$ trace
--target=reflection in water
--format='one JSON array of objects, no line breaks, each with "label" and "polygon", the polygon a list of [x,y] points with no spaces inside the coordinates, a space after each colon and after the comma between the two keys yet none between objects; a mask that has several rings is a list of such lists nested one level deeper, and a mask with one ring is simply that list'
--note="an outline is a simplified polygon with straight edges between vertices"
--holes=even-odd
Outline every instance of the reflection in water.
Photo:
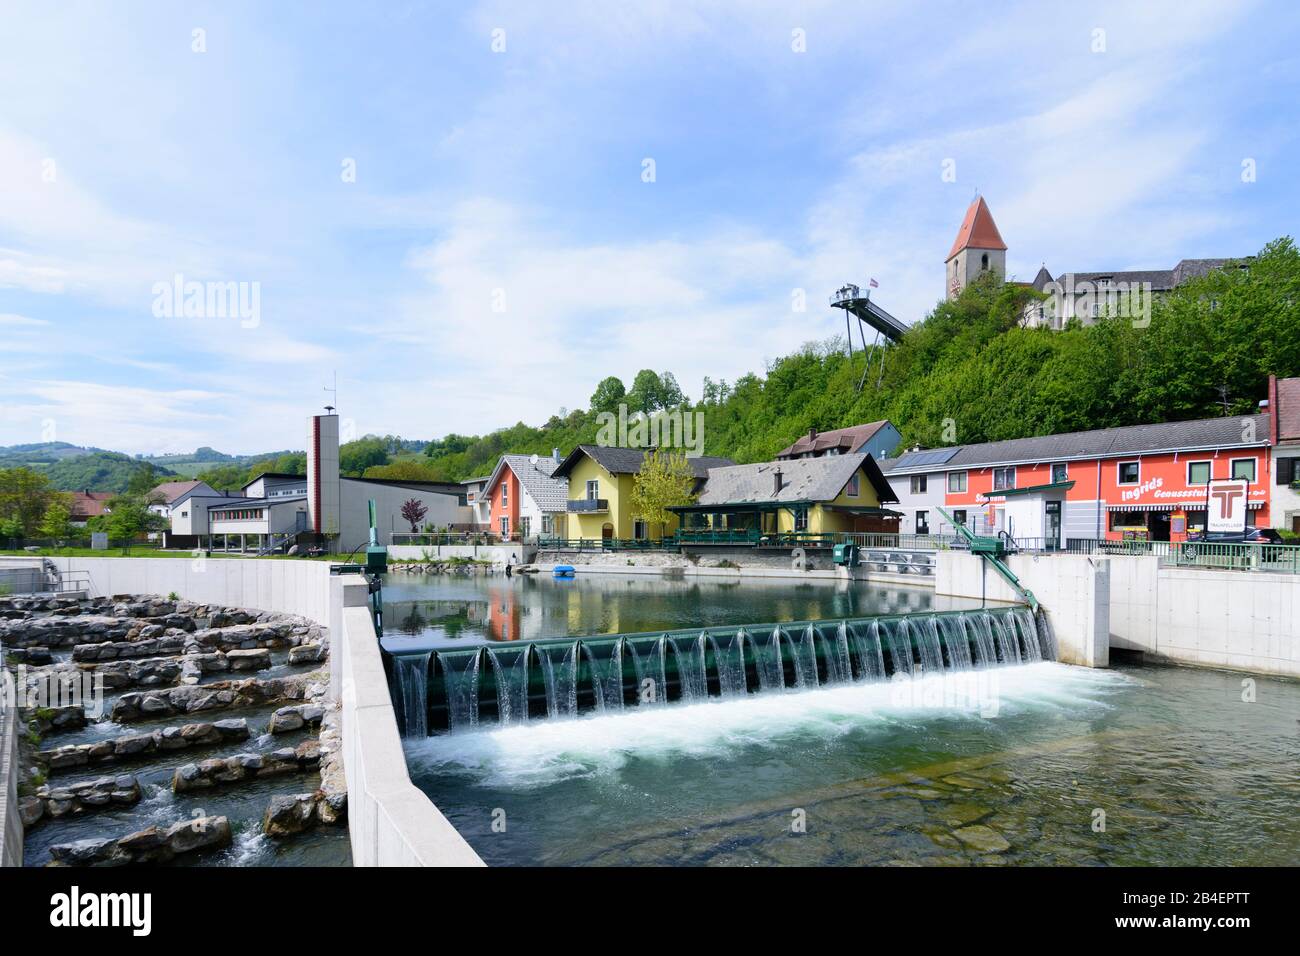
[{"label": "reflection in water", "polygon": [[846,618],[975,607],[979,602],[938,596],[926,588],[868,586],[859,582],[801,582],[792,580],[734,581],[637,575],[584,575],[571,580],[556,580],[548,576],[480,577],[390,575],[383,586],[388,625],[384,644],[392,650],[414,650],[500,641],[525,641],[583,635],[648,632],[743,623]]}]

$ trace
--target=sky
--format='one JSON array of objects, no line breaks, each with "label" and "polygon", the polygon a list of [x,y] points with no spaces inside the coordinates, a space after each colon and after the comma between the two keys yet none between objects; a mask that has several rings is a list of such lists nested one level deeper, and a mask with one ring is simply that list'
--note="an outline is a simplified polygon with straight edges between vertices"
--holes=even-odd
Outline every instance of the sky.
[{"label": "sky", "polygon": [[1300,5],[1292,3],[789,3],[525,2],[7,3],[0,33],[0,445],[57,440],[135,453],[179,453],[204,445],[239,454],[304,447],[307,416],[337,403],[345,436],[475,434],[585,406],[602,377],[671,370],[689,396],[699,397],[704,377],[732,380],[844,326],[827,297],[843,283],[876,280],[875,301],[906,323],[923,318],[944,292],[943,262],[970,201],[983,194],[1008,245],[1008,274],[1171,267],[1181,258],[1248,255],[1295,229],[1300,205]]}]

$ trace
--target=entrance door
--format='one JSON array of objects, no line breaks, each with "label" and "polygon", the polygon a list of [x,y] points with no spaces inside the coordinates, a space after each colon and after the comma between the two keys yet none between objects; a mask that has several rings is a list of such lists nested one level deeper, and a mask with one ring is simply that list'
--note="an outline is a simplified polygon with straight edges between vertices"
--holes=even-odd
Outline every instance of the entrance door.
[{"label": "entrance door", "polygon": [[928,511],[916,511],[915,533],[918,535],[929,535],[928,520]]},{"label": "entrance door", "polygon": [[1061,501],[1046,501],[1045,506],[1045,546],[1047,550],[1056,550],[1060,548],[1061,516]]}]

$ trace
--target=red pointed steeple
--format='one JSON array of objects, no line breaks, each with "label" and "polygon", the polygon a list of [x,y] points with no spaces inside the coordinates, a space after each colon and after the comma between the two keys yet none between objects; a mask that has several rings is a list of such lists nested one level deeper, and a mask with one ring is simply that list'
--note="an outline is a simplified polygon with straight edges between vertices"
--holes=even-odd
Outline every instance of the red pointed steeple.
[{"label": "red pointed steeple", "polygon": [[1007,249],[984,199],[981,195],[969,206],[946,262],[965,248],[1003,250]]}]

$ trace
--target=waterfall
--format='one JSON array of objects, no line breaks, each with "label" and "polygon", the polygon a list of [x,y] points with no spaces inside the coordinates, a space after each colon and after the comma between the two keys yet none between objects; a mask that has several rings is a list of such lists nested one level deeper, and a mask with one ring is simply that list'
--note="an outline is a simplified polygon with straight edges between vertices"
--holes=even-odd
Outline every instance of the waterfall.
[{"label": "waterfall", "polygon": [[670,638],[669,643],[674,653],[680,692],[680,697],[683,702],[698,702],[707,699],[707,672],[705,666],[705,634],[701,633],[698,637],[693,639],[679,638]]},{"label": "waterfall", "polygon": [[903,673],[911,676],[914,671],[911,643],[908,632],[906,620],[881,621],[881,629],[885,636],[889,646],[893,674]]},{"label": "waterfall", "polygon": [[1040,636],[1040,641],[1044,658],[1048,660],[1057,661],[1059,654],[1059,650],[1053,628],[1049,617],[1044,609],[1040,607],[1036,620],[1036,629]]},{"label": "waterfall", "polygon": [[396,702],[400,707],[399,716],[406,736],[421,737],[428,735],[428,670],[432,652],[428,653],[393,657],[393,674],[396,685]]},{"label": "waterfall", "polygon": [[801,689],[814,689],[819,686],[817,664],[816,642],[817,632],[813,626],[809,625],[797,640],[793,642],[793,659],[797,687]]},{"label": "waterfall", "polygon": [[937,625],[932,615],[918,620],[914,619],[908,622],[911,632],[916,638],[923,673],[941,673],[944,669],[942,649],[940,643]]},{"label": "waterfall", "polygon": [[998,649],[999,660],[1005,664],[1020,664],[1020,654],[1019,647],[1014,634],[1008,626],[1003,614],[998,615],[984,615],[992,620],[990,625],[995,638]]},{"label": "waterfall", "polygon": [[1031,612],[1024,608],[1018,608],[1010,614],[1020,634],[1022,653],[1022,661],[1029,663],[1042,661],[1043,657],[1036,625]]},{"label": "waterfall", "polygon": [[728,638],[719,638],[711,635],[709,639],[714,651],[715,668],[718,676],[721,697],[726,698],[743,696],[748,693],[744,646],[747,639],[746,633],[743,628],[738,630]]},{"label": "waterfall", "polygon": [[782,630],[775,626],[765,637],[761,636],[751,642],[755,659],[755,664],[761,690],[766,692],[784,690],[784,678],[783,654],[781,650]]},{"label": "waterfall", "polygon": [[961,619],[947,616],[937,618],[937,625],[949,662],[949,668],[953,670],[968,671],[972,669],[972,658],[965,628]]},{"label": "waterfall", "polygon": [[508,649],[489,648],[487,653],[493,669],[498,703],[498,719],[501,726],[528,722],[528,667],[530,656],[530,647],[526,645],[521,649],[512,647]]},{"label": "waterfall", "polygon": [[477,652],[463,655],[438,655],[443,669],[449,728],[451,732],[476,726],[478,722],[478,695],[480,654]]},{"label": "waterfall", "polygon": [[621,711],[624,705],[623,694],[622,649],[624,640],[616,640],[607,645],[583,643],[581,648],[589,661],[593,692],[598,709],[605,711]]},{"label": "waterfall", "polygon": [[577,672],[578,642],[567,645],[538,645],[537,649],[544,680],[549,718],[576,716],[577,711]]},{"label": "waterfall", "polygon": [[998,663],[997,651],[994,644],[988,615],[981,613],[963,615],[962,621],[967,631],[968,635],[974,639],[976,651],[976,665],[982,668],[993,667]]},{"label": "waterfall", "polygon": [[[1056,659],[1055,640],[1046,616],[1019,606],[945,614],[926,613],[880,618],[804,623],[793,634],[778,623],[686,633],[614,635],[582,640],[547,640],[532,644],[492,644],[472,650],[446,650],[393,656],[390,675],[393,704],[406,737],[425,736],[444,721],[451,732],[463,732],[479,724],[479,695],[495,696],[498,725],[520,725],[540,715],[540,685],[544,685],[547,717],[575,717],[583,710],[611,713],[637,707],[706,702],[713,686],[721,697],[736,700],[752,693],[767,693],[883,680],[894,675],[941,674]],[[530,716],[531,692],[537,692],[537,713]]]},{"label": "waterfall", "polygon": [[857,655],[860,681],[884,680],[886,674],[880,637],[879,621],[871,621],[867,626],[849,625],[849,632],[852,638]]},{"label": "waterfall", "polygon": [[823,641],[828,684],[843,684],[853,681],[847,622],[841,622],[836,626],[833,641]]},{"label": "waterfall", "polygon": [[640,707],[667,703],[667,680],[665,670],[665,644],[667,639],[667,635],[651,641],[627,641],[627,647],[631,653],[636,679],[636,693]]}]

